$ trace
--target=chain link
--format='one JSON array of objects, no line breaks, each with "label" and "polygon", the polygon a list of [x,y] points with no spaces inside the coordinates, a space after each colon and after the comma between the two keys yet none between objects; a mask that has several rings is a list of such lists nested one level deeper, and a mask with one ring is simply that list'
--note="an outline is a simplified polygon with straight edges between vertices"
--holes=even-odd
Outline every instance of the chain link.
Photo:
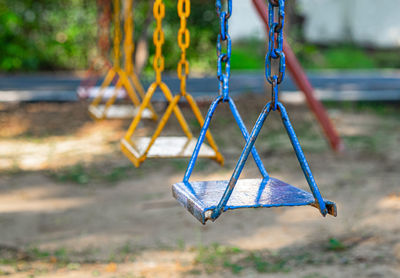
[{"label": "chain link", "polygon": [[[223,6],[221,0],[216,0],[216,11],[218,16],[220,20],[220,32],[217,38],[217,74],[219,82],[219,91],[223,96],[224,101],[228,100],[229,88],[230,69],[231,51],[231,39],[229,33],[229,26],[228,21],[232,14],[232,0],[227,0],[227,6],[226,11],[222,11]],[[225,42],[226,46],[226,52],[222,52],[222,43]],[[226,70],[223,73],[223,68]]]},{"label": "chain link", "polygon": [[[285,56],[283,50],[283,31],[285,15],[284,6],[285,8],[285,0],[269,0],[268,18],[269,32],[268,50],[265,61],[265,72],[267,81],[271,84],[272,88],[272,109],[275,110],[277,109],[278,96],[278,85],[283,81],[285,74],[285,69],[286,65],[285,60]],[[279,68],[273,72],[272,65],[273,60],[275,65]]]},{"label": "chain link", "polygon": [[132,74],[134,70],[133,68],[132,57],[134,50],[135,44],[134,46],[133,33],[134,29],[133,12],[132,14],[133,8],[133,0],[125,0],[124,11],[124,24],[125,38],[124,42],[125,62],[125,68],[128,75]]},{"label": "chain link", "polygon": [[114,61],[114,66],[117,68],[121,67],[120,66],[120,60],[121,54],[120,47],[122,35],[121,31],[120,20],[120,0],[113,0],[114,11],[114,39],[113,43]]},{"label": "chain link", "polygon": [[186,51],[190,44],[190,33],[187,27],[187,19],[190,15],[191,8],[191,4],[190,0],[178,0],[177,11],[178,9],[178,14],[180,18],[180,28],[178,32],[178,44],[181,50],[181,57],[177,69],[178,76],[181,82],[181,94],[184,95],[186,94],[186,83],[187,77],[189,73],[189,64],[186,57]]},{"label": "chain link", "polygon": [[164,69],[165,60],[162,54],[162,47],[165,41],[165,37],[164,32],[162,28],[162,21],[165,16],[165,6],[162,0],[155,0],[153,7],[153,14],[156,21],[156,28],[153,34],[153,41],[156,48],[155,55],[153,63],[153,67],[156,73],[156,81],[159,85],[161,82],[161,76]]}]

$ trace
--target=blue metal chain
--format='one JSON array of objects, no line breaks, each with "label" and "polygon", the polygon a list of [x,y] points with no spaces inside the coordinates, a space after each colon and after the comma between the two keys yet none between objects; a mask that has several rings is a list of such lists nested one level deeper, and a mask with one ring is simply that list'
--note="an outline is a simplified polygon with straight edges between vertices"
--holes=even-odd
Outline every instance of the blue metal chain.
[{"label": "blue metal chain", "polygon": [[[283,81],[285,74],[286,63],[285,62],[285,56],[283,50],[283,31],[285,15],[284,6],[285,8],[285,0],[269,0],[269,7],[268,11],[269,15],[269,19],[268,23],[269,27],[269,33],[268,50],[265,61],[265,72],[267,81],[272,85],[272,110],[277,110],[278,94],[279,90],[278,85]],[[279,69],[274,73],[272,69],[272,60],[277,60],[279,65]]]},{"label": "blue metal chain", "polygon": [[[231,56],[231,39],[228,32],[228,20],[232,14],[232,0],[227,0],[226,11],[222,11],[222,0],[216,0],[216,8],[218,16],[220,19],[220,32],[218,35],[217,44],[218,66],[219,94],[217,98],[211,104],[208,111],[194,150],[183,179],[183,182],[187,184],[187,187],[190,187],[189,179],[191,175],[198,157],[199,153],[215,111],[218,105],[223,102],[228,103],[235,120],[245,140],[248,141],[249,134],[237,108],[233,99],[229,95],[230,60]],[[269,176],[255,147],[251,147],[251,152],[255,162],[258,167],[260,172],[264,179],[268,179]],[[222,53],[222,41],[226,41],[227,46],[226,53]],[[225,65],[225,73],[222,73],[223,62]]]},{"label": "blue metal chain", "polygon": [[[220,0],[216,0],[216,8],[217,14],[220,19],[220,32],[217,39],[217,57],[218,55],[217,64],[217,75],[219,82],[219,92],[223,97],[223,101],[228,101],[229,89],[230,68],[231,50],[231,39],[229,33],[229,26],[228,21],[232,14],[232,0],[227,0],[227,10],[223,12],[222,1]],[[226,42],[226,53],[222,52],[222,42]],[[223,63],[225,66],[225,71],[223,74]]]}]

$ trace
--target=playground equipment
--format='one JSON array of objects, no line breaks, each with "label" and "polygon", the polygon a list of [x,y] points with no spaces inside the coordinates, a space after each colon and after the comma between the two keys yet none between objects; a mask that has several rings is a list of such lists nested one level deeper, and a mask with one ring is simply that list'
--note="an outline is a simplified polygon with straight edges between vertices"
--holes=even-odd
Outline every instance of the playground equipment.
[{"label": "playground equipment", "polygon": [[[114,51],[113,66],[109,70],[105,78],[97,95],[89,106],[89,113],[94,120],[102,120],[108,118],[133,118],[137,113],[137,107],[141,105],[141,100],[144,96],[144,89],[135,73],[132,58],[132,54],[134,50],[133,33],[133,0],[124,0],[124,32],[125,36],[124,41],[125,66],[123,70],[120,65],[121,52],[120,47],[122,36],[120,24],[120,0],[113,0],[114,13],[114,30],[113,53]],[[157,115],[149,102],[142,113],[142,117],[157,120]],[[119,94],[123,92],[122,88],[125,90],[132,104],[115,104]],[[103,103],[104,96],[107,88],[116,77],[118,80],[111,96]]]},{"label": "playground equipment", "polygon": [[[194,216],[204,225],[208,219],[214,221],[225,211],[241,208],[275,207],[286,206],[301,206],[310,205],[318,208],[322,215],[330,214],[336,216],[337,212],[335,203],[323,199],[318,188],[283,104],[279,100],[279,84],[283,81],[285,73],[285,55],[283,51],[283,31],[285,15],[284,8],[285,0],[269,0],[268,14],[269,38],[265,72],[267,80],[271,85],[272,95],[271,101],[266,104],[258,118],[249,137],[245,133],[246,144],[237,163],[230,180],[204,181],[190,182],[189,180],[196,162],[202,144],[214,112],[219,103],[229,101],[229,105],[234,102],[229,98],[229,76],[231,45],[228,29],[228,24],[232,11],[232,0],[227,0],[227,10],[223,12],[221,0],[216,0],[217,13],[220,19],[220,32],[217,43],[218,55],[218,77],[220,81],[220,95],[212,102],[195,148],[182,182],[174,184],[172,188],[173,196]],[[261,161],[257,156],[254,144],[267,117],[271,111],[279,111],[282,121],[312,193],[307,192],[286,183],[275,178],[269,177]],[[239,178],[251,151],[262,176],[262,179],[238,179]],[[227,41],[227,53],[221,53],[221,41]],[[272,68],[273,61],[279,65],[277,71]],[[225,62],[225,74],[222,74],[222,62]]]},{"label": "playground equipment", "polygon": [[[181,84],[180,89],[180,93],[173,96],[167,85],[162,80],[162,74],[164,70],[164,59],[162,51],[165,37],[162,27],[162,22],[165,15],[165,6],[163,0],[155,0],[153,7],[153,13],[156,20],[156,28],[153,34],[153,40],[156,50],[153,65],[155,73],[155,80],[148,89],[142,103],[125,136],[121,141],[121,148],[123,152],[132,162],[137,167],[148,158],[178,158],[191,157],[196,141],[179,107],[179,102],[182,98],[186,99],[198,122],[202,126],[205,121],[194,99],[186,90],[186,80],[189,73],[189,64],[186,58],[186,51],[190,44],[190,34],[187,28],[187,19],[190,14],[190,0],[179,0],[177,5],[178,13],[180,19],[180,28],[178,34],[178,43],[181,50],[181,58],[177,67],[178,76]],[[150,137],[140,137],[135,134],[139,123],[144,116],[146,107],[150,105],[151,98],[159,88],[168,102],[168,106],[164,114],[159,121],[154,134]],[[223,158],[210,132],[205,133],[209,146],[205,145],[197,152],[200,157],[213,159],[223,165]],[[173,111],[185,136],[181,137],[175,136],[160,136]]]},{"label": "playground equipment", "polygon": [[[298,60],[285,38],[283,38],[283,50],[285,54],[285,58],[288,69],[291,74],[293,80],[299,88],[304,94],[308,104],[311,110],[314,114],[320,125],[325,135],[333,150],[340,152],[344,150],[344,146],[342,141],[334,126],[330,120],[328,115],[321,102],[317,100],[314,94],[314,90]],[[252,0],[253,4],[261,19],[265,24],[267,30],[269,33],[268,16],[264,11],[268,8],[264,0]]]}]

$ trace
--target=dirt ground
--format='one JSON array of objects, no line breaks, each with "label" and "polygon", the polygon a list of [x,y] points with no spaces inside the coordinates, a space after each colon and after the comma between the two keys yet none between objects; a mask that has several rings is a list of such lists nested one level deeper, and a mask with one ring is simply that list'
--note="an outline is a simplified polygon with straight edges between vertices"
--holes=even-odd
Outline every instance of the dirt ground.
[{"label": "dirt ground", "polygon": [[[0,105],[0,276],[15,277],[280,277],[320,278],[325,277],[400,277],[400,115],[398,107],[390,105],[329,105],[329,112],[346,144],[346,151],[341,154],[332,153],[323,138],[317,124],[305,105],[288,106],[288,111],[320,188],[325,198],[335,201],[338,207],[338,217],[323,217],[313,207],[239,210],[225,213],[215,222],[203,226],[178,204],[171,195],[171,184],[181,180],[188,160],[149,160],[136,170],[119,150],[119,142],[130,121],[114,121],[94,122],[87,116],[86,103],[38,104]],[[270,175],[306,189],[307,185],[277,115],[271,115],[256,145]],[[243,140],[226,106],[221,106],[213,121],[212,132],[226,159],[224,168],[211,161],[200,160],[192,180],[229,178],[243,145]],[[256,95],[247,95],[238,100],[238,107],[248,126],[252,126],[265,100]],[[242,177],[258,177],[256,166],[250,160]],[[171,134],[178,130],[173,120],[167,128]],[[192,128],[197,126],[192,116],[187,117]],[[184,105],[184,112],[189,115],[189,109]],[[142,126],[155,126],[146,121]],[[201,106],[204,111],[208,108],[206,103]]]}]

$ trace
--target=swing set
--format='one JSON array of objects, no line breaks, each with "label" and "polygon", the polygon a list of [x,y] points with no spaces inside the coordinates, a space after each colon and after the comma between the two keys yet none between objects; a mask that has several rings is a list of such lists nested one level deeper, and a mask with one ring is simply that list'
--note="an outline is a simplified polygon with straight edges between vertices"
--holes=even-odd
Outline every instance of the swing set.
[{"label": "swing set", "polygon": [[[193,152],[196,140],[179,106],[179,102],[182,98],[186,99],[200,126],[204,125],[204,119],[197,104],[194,99],[187,91],[186,86],[186,82],[189,71],[189,66],[186,56],[186,51],[190,44],[190,34],[187,28],[187,19],[190,14],[190,0],[178,0],[178,14],[180,18],[180,28],[178,32],[178,43],[181,50],[181,58],[177,66],[178,76],[180,80],[180,93],[173,96],[168,86],[162,80],[162,73],[164,69],[164,57],[162,53],[162,49],[165,39],[162,27],[162,22],[165,15],[165,6],[162,0],[155,0],[153,7],[153,13],[156,20],[156,28],[153,34],[153,41],[156,48],[153,64],[155,75],[155,81],[149,86],[142,103],[125,136],[121,141],[121,148],[123,152],[132,162],[137,168],[148,158],[190,158]],[[150,101],[157,89],[160,89],[168,102],[167,108],[165,112],[158,122],[157,127],[152,137],[135,136],[138,125],[143,117],[144,110],[150,105]],[[222,164],[224,160],[210,132],[206,132],[205,136],[210,146],[205,144],[199,151],[198,156],[205,158],[210,158]],[[185,136],[159,136],[173,113],[174,113]]]},{"label": "swing set", "polygon": [[[217,37],[217,76],[219,83],[219,93],[210,106],[204,119],[193,97],[188,93],[186,84],[189,73],[189,65],[186,52],[190,45],[190,33],[187,27],[187,20],[190,15],[190,0],[178,0],[177,9],[180,20],[180,26],[177,39],[181,54],[177,67],[177,72],[180,82],[180,92],[174,95],[162,78],[164,67],[163,45],[165,41],[163,22],[165,15],[165,6],[163,0],[154,0],[153,13],[156,23],[153,38],[155,53],[153,64],[156,79],[145,92],[133,69],[132,54],[134,46],[133,37],[132,0],[125,0],[124,26],[125,36],[124,45],[125,65],[123,70],[120,66],[120,47],[121,35],[119,13],[119,0],[113,0],[114,8],[114,55],[113,66],[109,71],[102,85],[103,91],[117,75],[118,79],[116,89],[124,88],[132,102],[130,114],[133,118],[128,130],[120,143],[123,152],[137,168],[148,158],[191,158],[182,181],[172,186],[172,192],[177,201],[204,225],[209,220],[215,221],[224,211],[242,208],[276,207],[289,206],[312,206],[317,208],[324,217],[328,214],[337,215],[336,204],[323,198],[316,183],[285,108],[279,100],[279,85],[284,80],[286,65],[286,51],[288,54],[288,66],[300,87],[307,90],[306,94],[314,113],[323,108],[313,96],[311,84],[307,89],[298,79],[293,71],[297,69],[302,74],[301,68],[283,37],[285,14],[285,0],[268,0],[268,7],[262,5],[260,0],[253,0],[269,31],[268,49],[265,61],[265,77],[271,88],[272,96],[270,101],[266,103],[250,133],[248,132],[234,101],[230,96],[229,81],[230,83],[232,43],[229,33],[229,20],[233,12],[232,0],[216,0],[216,9],[220,24],[220,31]],[[310,190],[311,193],[269,176],[267,171],[254,145],[269,114],[278,111]],[[219,106],[227,103],[245,141],[245,145],[229,180],[189,181],[198,158],[210,158],[223,165],[224,160],[209,130],[214,113]],[[93,117],[97,120],[116,117],[112,109],[121,110],[115,103],[118,91],[104,104],[100,104],[104,94],[100,92],[88,109]],[[195,138],[179,106],[180,100],[186,100],[201,127],[199,137]],[[341,146],[340,140],[323,110],[323,117],[319,118],[334,150]],[[261,175],[260,179],[239,179],[250,153]],[[158,89],[167,99],[167,107],[163,115],[158,119],[150,101]],[[173,113],[176,117],[184,136],[160,136]],[[150,118],[156,122],[156,128],[152,136],[144,136],[137,130],[141,120]]]},{"label": "swing set", "polygon": [[[232,0],[227,0],[227,10],[223,11],[221,0],[217,0],[216,4],[218,17],[220,18],[220,30],[217,41],[218,69],[218,76],[220,83],[219,95],[211,104],[194,151],[189,163],[182,182],[174,184],[172,188],[173,195],[181,205],[203,224],[208,220],[215,221],[224,211],[242,208],[276,207],[289,206],[301,206],[310,205],[318,208],[323,217],[329,214],[337,216],[336,203],[323,199],[300,145],[285,108],[279,100],[279,84],[283,81],[285,74],[285,55],[283,51],[283,31],[285,15],[284,9],[286,0],[269,0],[268,16],[269,34],[268,50],[265,65],[266,78],[271,86],[272,98],[265,106],[261,112],[249,136],[245,136],[246,142],[245,146],[229,180],[200,181],[194,182],[189,181],[198,156],[199,151],[217,105],[222,102],[228,102],[232,107],[233,101],[229,96],[229,85],[231,50],[231,41],[228,29],[229,18],[232,14]],[[254,145],[268,115],[275,110],[279,112],[284,126],[309,186],[312,193],[300,189],[268,175],[262,162],[257,155]],[[238,179],[251,152],[262,177],[261,179]],[[277,72],[272,69],[273,59],[279,65]],[[221,51],[221,45],[222,41],[226,43],[226,52]],[[225,72],[222,74],[222,63],[225,63]]]},{"label": "swing set", "polygon": [[[92,118],[96,120],[123,118],[131,118],[137,114],[137,108],[141,105],[141,100],[144,96],[144,90],[142,85],[134,71],[132,56],[134,50],[133,33],[134,28],[133,19],[133,0],[124,0],[124,32],[125,36],[123,46],[125,59],[124,68],[120,67],[121,51],[121,42],[122,38],[120,14],[120,0],[113,0],[114,16],[113,65],[108,71],[99,91],[97,95],[89,106],[89,113]],[[150,102],[142,113],[143,117],[155,120],[157,120],[157,116],[154,109]],[[116,101],[122,89],[126,92],[132,104],[116,104]],[[116,77],[117,79],[115,87],[111,96],[104,103],[106,89],[113,81]]]}]

